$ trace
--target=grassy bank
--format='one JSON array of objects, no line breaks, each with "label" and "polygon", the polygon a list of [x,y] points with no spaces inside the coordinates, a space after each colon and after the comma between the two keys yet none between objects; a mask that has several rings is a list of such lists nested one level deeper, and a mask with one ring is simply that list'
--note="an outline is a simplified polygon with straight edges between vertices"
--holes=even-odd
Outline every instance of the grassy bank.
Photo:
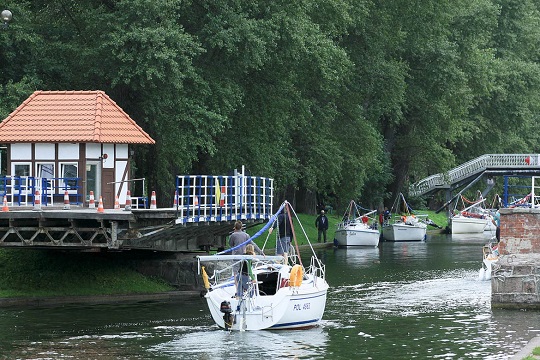
[{"label": "grassy bank", "polygon": [[523,358],[523,360],[536,360],[540,359],[540,347],[535,347],[531,353],[531,354]]},{"label": "grassy bank", "polygon": [[173,290],[171,286],[158,279],[148,278],[135,271],[131,266],[129,261],[119,260],[119,256],[103,256],[97,253],[82,253],[27,249],[0,249],[0,298],[96,295],[129,294],[139,294],[163,292]]},{"label": "grassy bank", "polygon": [[[84,253],[29,249],[0,249],[0,298],[25,297],[77,296],[129,294],[144,294],[165,292],[175,289],[171,286],[158,279],[146,277],[135,271],[130,260],[116,253],[105,256],[99,253]],[[300,220],[308,237],[312,243],[317,242],[317,230],[314,225],[316,216],[312,215],[298,214]],[[275,232],[270,237],[266,231],[254,241],[261,247],[266,243],[267,254],[271,255],[275,246]],[[341,214],[329,214],[329,228],[327,236],[329,242],[333,242],[336,226],[341,219]],[[444,227],[447,222],[444,214],[437,214],[427,211],[418,211],[419,214],[427,213],[434,222]],[[295,227],[298,244],[303,245],[308,243],[297,221]],[[262,224],[247,230],[252,235],[263,227]]]}]

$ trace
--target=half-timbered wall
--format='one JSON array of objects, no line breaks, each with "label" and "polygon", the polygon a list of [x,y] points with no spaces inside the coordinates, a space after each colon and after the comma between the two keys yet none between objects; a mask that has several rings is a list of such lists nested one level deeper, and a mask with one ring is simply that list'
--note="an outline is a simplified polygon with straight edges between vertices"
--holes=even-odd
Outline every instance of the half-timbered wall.
[{"label": "half-timbered wall", "polygon": [[[120,204],[125,204],[129,181],[129,146],[125,144],[111,144],[89,143],[85,144],[71,143],[16,143],[8,145],[7,167],[9,176],[25,176],[39,178],[54,178],[77,177],[82,179],[83,188],[69,190],[71,194],[79,192],[87,202],[88,198],[87,175],[93,167],[95,173],[99,175],[99,179],[91,179],[100,187],[96,192],[96,202],[98,195],[106,193],[110,194],[104,201],[104,206],[110,208],[114,206],[115,196],[118,196]],[[61,194],[60,189],[63,184],[58,183],[56,193]],[[105,178],[104,174],[114,175]]]}]

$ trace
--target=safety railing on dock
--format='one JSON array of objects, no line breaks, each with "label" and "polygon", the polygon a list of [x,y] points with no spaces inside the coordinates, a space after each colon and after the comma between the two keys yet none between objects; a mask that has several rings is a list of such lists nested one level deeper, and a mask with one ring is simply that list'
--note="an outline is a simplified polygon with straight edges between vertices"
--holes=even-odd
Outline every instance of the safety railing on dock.
[{"label": "safety railing on dock", "polygon": [[502,206],[511,208],[520,207],[531,208],[529,207],[538,208],[540,205],[540,177],[536,176],[504,175],[504,183],[502,199]]},{"label": "safety railing on dock", "polygon": [[231,176],[191,175],[177,176],[174,206],[178,212],[178,223],[209,221],[254,220],[269,219],[272,215],[273,195],[273,179],[240,174]]}]

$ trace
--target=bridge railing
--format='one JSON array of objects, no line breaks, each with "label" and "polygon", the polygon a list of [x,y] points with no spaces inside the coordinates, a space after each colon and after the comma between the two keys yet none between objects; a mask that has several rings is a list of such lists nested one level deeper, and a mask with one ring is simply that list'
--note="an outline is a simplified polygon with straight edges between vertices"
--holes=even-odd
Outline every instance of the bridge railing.
[{"label": "bridge railing", "polygon": [[409,193],[414,196],[422,195],[441,186],[453,184],[485,171],[489,169],[493,169],[532,168],[530,167],[540,168],[540,154],[487,154],[471,160],[445,173],[441,173],[430,176],[412,185]]},{"label": "bridge railing", "polygon": [[240,175],[230,176],[198,175],[189,175],[177,176],[176,183],[175,202],[174,206],[178,212],[178,218],[177,223],[208,221],[255,220],[268,219],[272,216],[273,196],[273,179],[260,177]]},{"label": "bridge railing", "polygon": [[64,192],[67,191],[70,197],[70,201],[74,199],[77,205],[81,203],[81,195],[79,189],[81,189],[81,178],[70,177],[58,178],[42,178],[27,176],[8,176],[0,176],[0,197],[6,197],[7,203],[11,206],[15,205],[22,206],[34,205],[35,202],[36,190],[40,190],[40,202],[45,206],[54,205],[54,196],[63,203]]}]

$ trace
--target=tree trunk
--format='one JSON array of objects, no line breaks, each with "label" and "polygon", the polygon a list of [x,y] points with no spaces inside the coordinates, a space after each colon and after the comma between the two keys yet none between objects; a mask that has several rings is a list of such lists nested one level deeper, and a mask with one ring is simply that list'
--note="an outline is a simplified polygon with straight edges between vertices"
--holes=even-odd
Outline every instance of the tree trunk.
[{"label": "tree trunk", "polygon": [[312,191],[305,188],[301,188],[297,193],[298,194],[297,201],[297,207],[296,209],[298,212],[312,215],[316,214],[316,194]]}]

